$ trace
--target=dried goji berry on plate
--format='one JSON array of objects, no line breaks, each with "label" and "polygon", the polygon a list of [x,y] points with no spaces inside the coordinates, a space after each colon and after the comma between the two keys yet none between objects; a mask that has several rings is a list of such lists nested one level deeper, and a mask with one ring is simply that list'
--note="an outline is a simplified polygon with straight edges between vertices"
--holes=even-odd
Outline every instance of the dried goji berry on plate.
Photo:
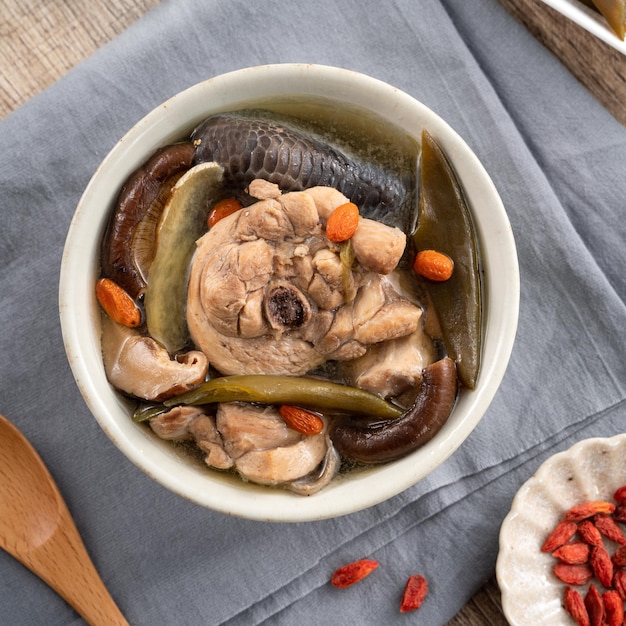
[{"label": "dried goji berry on plate", "polygon": [[553,568],[553,574],[563,582],[569,585],[584,585],[590,581],[594,573],[590,565],[584,564],[575,565],[559,562]]},{"label": "dried goji berry on plate", "polygon": [[589,518],[599,513],[604,513],[611,514],[615,509],[615,504],[607,501],[586,501],[573,506],[565,513],[564,518],[565,520],[577,522],[587,518]]},{"label": "dried goji berry on plate", "polygon": [[572,542],[566,544],[555,550],[552,554],[554,557],[566,563],[573,564],[582,564],[588,561],[590,553],[590,546],[584,542]]},{"label": "dried goji berry on plate", "polygon": [[416,574],[409,577],[406,584],[401,603],[400,610],[403,613],[418,609],[422,604],[428,590],[428,584],[426,579],[422,575]]},{"label": "dried goji berry on plate", "polygon": [[613,499],[620,504],[626,504],[626,485],[623,485],[617,489],[613,495]]},{"label": "dried goji berry on plate", "polygon": [[575,522],[565,521],[565,520],[558,523],[557,525],[547,538],[541,548],[541,552],[551,552],[565,544],[573,537],[577,530],[577,526]]},{"label": "dried goji berry on plate", "polygon": [[578,525],[578,533],[583,540],[590,545],[593,546],[603,545],[602,537],[599,531],[591,520],[583,520]]},{"label": "dried goji berry on plate", "polygon": [[620,545],[614,553],[611,558],[614,566],[618,568],[626,567],[626,545]]},{"label": "dried goji berry on plate", "polygon": [[599,514],[594,517],[594,523],[599,532],[610,540],[623,545],[626,544],[626,538],[622,530],[611,516],[604,514]]},{"label": "dried goji berry on plate", "polygon": [[331,584],[338,588],[346,588],[358,582],[373,572],[380,564],[376,561],[367,559],[361,559],[345,565],[335,570],[331,578]]},{"label": "dried goji berry on plate", "polygon": [[603,626],[604,616],[605,611],[602,597],[594,584],[592,582],[584,598],[584,604],[587,610],[590,622],[590,626]]},{"label": "dried goji berry on plate", "polygon": [[591,551],[590,558],[590,563],[595,576],[604,587],[609,588],[612,586],[613,576],[613,565],[608,551],[603,546],[594,546]]},{"label": "dried goji berry on plate", "polygon": [[579,591],[571,588],[572,587],[566,587],[564,594],[564,607],[567,612],[579,626],[591,626],[589,616],[582,597]]},{"label": "dried goji berry on plate", "polygon": [[618,505],[613,513],[613,519],[618,522],[626,523],[626,505],[623,504]]},{"label": "dried goji berry on plate", "polygon": [[607,626],[622,626],[624,619],[624,610],[623,601],[619,594],[614,590],[609,590],[602,594],[603,604],[604,604],[605,622]]},{"label": "dried goji berry on plate", "polygon": [[619,594],[623,601],[626,601],[626,570],[622,569],[619,569],[614,572],[613,581],[612,580],[614,590]]}]

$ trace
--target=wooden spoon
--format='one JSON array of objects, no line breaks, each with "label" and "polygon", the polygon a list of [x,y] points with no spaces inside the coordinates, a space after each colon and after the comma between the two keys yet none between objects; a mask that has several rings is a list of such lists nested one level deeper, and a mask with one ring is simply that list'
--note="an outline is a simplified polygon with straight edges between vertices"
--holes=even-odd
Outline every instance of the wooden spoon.
[{"label": "wooden spoon", "polygon": [[87,552],[70,513],[56,484],[39,455],[18,429],[0,414],[0,546],[32,571],[63,597],[87,622],[93,625],[114,626],[128,625],[100,578]]}]

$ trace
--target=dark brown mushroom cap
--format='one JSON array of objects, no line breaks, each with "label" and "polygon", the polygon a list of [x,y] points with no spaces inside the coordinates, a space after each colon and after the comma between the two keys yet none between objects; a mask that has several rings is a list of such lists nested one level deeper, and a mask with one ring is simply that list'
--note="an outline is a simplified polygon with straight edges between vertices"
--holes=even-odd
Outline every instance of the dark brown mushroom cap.
[{"label": "dark brown mushroom cap", "polygon": [[103,275],[113,280],[136,299],[146,285],[145,278],[134,257],[135,237],[139,226],[155,203],[159,201],[164,189],[169,189],[173,184],[172,178],[178,176],[191,167],[195,153],[193,144],[187,142],[169,145],[156,151],[143,166],[139,168],[131,175],[122,188],[103,240],[101,258]]}]

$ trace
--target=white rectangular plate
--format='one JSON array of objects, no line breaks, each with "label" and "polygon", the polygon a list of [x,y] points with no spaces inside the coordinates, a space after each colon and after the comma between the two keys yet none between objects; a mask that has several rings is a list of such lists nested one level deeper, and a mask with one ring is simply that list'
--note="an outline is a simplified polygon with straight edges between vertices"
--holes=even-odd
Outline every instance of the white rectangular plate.
[{"label": "white rectangular plate", "polygon": [[609,45],[626,55],[626,42],[621,40],[610,27],[602,15],[576,0],[541,0],[547,5],[551,7]]}]

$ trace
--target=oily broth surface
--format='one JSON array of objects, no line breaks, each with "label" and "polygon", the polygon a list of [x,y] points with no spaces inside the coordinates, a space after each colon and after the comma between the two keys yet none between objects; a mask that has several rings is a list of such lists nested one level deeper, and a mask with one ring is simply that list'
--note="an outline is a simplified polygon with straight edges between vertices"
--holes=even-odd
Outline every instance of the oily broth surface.
[{"label": "oily broth surface", "polygon": [[320,98],[286,98],[281,100],[259,101],[249,108],[265,109],[295,120],[304,127],[324,136],[328,142],[346,150],[365,160],[377,163],[400,176],[415,179],[420,148],[418,142],[397,126],[370,112],[355,106]]}]

